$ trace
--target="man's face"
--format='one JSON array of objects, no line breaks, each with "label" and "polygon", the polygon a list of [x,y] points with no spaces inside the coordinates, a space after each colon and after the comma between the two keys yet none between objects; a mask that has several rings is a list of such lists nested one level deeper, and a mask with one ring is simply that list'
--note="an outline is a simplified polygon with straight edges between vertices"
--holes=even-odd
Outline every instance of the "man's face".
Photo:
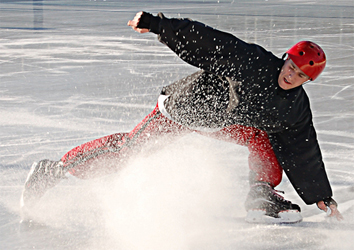
[{"label": "man's face", "polygon": [[285,90],[287,90],[292,89],[301,85],[310,79],[305,73],[300,70],[291,59],[287,59],[289,60],[286,60],[282,68],[278,78],[278,83],[281,88]]}]

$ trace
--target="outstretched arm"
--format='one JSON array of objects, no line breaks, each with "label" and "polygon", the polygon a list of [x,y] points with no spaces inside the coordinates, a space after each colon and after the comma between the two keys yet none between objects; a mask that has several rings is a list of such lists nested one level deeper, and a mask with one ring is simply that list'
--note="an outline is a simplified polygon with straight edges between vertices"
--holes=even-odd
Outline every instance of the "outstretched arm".
[{"label": "outstretched arm", "polygon": [[166,18],[161,12],[157,16],[144,12],[140,12],[127,24],[140,33],[151,32],[158,35],[158,40],[167,46],[183,60],[192,65],[220,76],[230,77],[234,80],[241,80],[248,76],[257,77],[260,69],[265,70],[270,67],[273,67],[272,63],[275,57],[272,53],[268,52],[258,45],[246,43],[233,35],[213,28],[199,22],[184,18]]}]

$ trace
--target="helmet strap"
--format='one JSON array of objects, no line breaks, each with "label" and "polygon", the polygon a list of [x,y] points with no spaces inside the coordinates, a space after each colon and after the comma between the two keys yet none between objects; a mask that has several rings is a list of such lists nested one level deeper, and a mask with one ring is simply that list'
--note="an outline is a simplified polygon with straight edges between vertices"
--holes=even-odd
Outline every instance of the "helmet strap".
[{"label": "helmet strap", "polygon": [[303,83],[302,86],[312,81],[313,80],[309,79]]}]

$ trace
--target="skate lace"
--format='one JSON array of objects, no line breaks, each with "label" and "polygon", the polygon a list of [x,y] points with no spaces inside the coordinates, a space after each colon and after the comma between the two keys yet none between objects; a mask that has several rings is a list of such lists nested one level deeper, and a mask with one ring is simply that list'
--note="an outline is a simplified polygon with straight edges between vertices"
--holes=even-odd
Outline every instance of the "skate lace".
[{"label": "skate lace", "polygon": [[291,202],[287,200],[281,195],[279,193],[285,194],[285,192],[284,191],[276,190],[273,187],[266,183],[257,183],[252,187],[262,187],[264,191],[267,190],[266,192],[270,192],[267,194],[272,196],[277,200],[281,202],[290,203],[292,203]]},{"label": "skate lace", "polygon": [[276,190],[272,188],[272,193],[275,197],[276,199],[281,201],[284,202],[291,203],[291,202],[287,200],[281,195],[279,193],[285,194],[285,193],[284,191]]},{"label": "skate lace", "polygon": [[65,172],[63,168],[63,164],[60,160],[59,162],[53,162],[48,164],[44,166],[44,173],[47,175],[52,177],[56,179],[64,179],[65,177]]}]

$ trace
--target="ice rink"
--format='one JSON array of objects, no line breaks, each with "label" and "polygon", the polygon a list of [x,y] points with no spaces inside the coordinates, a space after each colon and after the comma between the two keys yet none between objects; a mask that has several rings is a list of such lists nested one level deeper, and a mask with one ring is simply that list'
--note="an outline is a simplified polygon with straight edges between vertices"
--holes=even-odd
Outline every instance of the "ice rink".
[{"label": "ice rink", "polygon": [[[183,0],[179,1],[137,0],[128,1],[118,0],[95,1],[83,0],[67,1],[63,0],[33,1],[0,0],[0,249],[92,250],[121,249],[181,250],[194,249],[352,249],[354,242],[354,6],[353,0],[265,0]],[[179,139],[168,148],[163,148],[148,155],[139,155],[117,174],[85,181],[70,177],[48,192],[41,202],[35,219],[42,225],[29,228],[21,227],[19,201],[24,182],[32,162],[47,158],[57,161],[70,149],[87,141],[114,133],[129,131],[155,107],[161,87],[198,70],[185,63],[157,40],[155,34],[138,34],[125,24],[141,9],[156,14],[161,11],[168,17],[187,17],[232,34],[248,42],[259,44],[281,57],[288,48],[300,40],[311,40],[321,45],[327,54],[327,66],[324,72],[315,82],[304,85],[310,97],[314,120],[328,175],[337,201],[345,219],[342,223],[330,222],[315,205],[307,206],[301,201],[286,178],[277,189],[284,190],[286,198],[300,205],[303,212],[304,222],[293,225],[254,225],[245,223],[243,219],[246,213],[243,205],[248,189],[247,148],[192,134]]]}]

